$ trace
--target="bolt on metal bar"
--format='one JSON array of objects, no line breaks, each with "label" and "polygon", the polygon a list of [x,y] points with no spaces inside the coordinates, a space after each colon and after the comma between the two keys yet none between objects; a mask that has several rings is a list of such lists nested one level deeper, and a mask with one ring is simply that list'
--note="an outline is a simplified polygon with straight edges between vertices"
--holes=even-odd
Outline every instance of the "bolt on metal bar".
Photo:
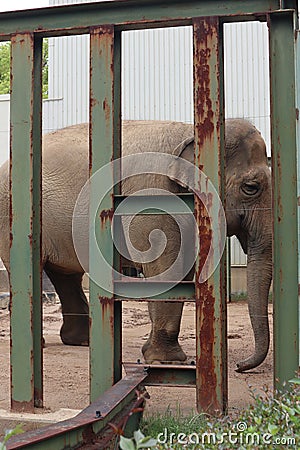
[{"label": "bolt on metal bar", "polygon": [[42,406],[43,399],[42,366],[41,288],[41,101],[41,77],[42,43],[40,39],[35,40],[34,35],[32,33],[12,36],[11,79],[11,102],[10,183],[10,227],[11,237],[10,260],[11,328],[11,408],[16,411],[32,411],[35,406]]},{"label": "bolt on metal bar", "polygon": [[[226,279],[225,262],[226,252],[224,252],[220,263],[206,281],[199,282],[207,255],[207,249],[212,243],[212,220],[219,221],[219,205],[212,196],[208,183],[206,183],[207,191],[203,193],[206,200],[206,205],[195,195],[195,214],[199,229],[199,253],[196,264],[195,286],[196,296],[196,375],[197,409],[211,413],[224,412],[227,407],[227,350],[226,327]],[[206,180],[210,179],[217,191],[222,202],[224,201],[224,123],[222,49],[222,30],[218,18],[214,17],[193,19],[194,49],[194,100],[195,122],[195,165],[206,173],[200,176],[204,176]],[[215,267],[219,248],[214,248],[213,256],[211,262]],[[200,190],[204,183],[198,180]]]},{"label": "bolt on metal bar", "polygon": [[271,118],[272,165],[273,185],[273,252],[273,272],[274,346],[274,387],[281,390],[289,388],[288,380],[294,377],[298,369],[299,359],[298,273],[297,198],[296,127],[295,92],[294,13],[282,13],[269,15],[268,19],[269,33],[270,57]]}]

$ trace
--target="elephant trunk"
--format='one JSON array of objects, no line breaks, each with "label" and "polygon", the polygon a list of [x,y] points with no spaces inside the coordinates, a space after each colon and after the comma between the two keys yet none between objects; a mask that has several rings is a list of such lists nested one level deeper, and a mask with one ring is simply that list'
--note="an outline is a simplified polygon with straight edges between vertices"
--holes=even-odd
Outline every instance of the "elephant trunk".
[{"label": "elephant trunk", "polygon": [[263,250],[258,251],[248,246],[247,280],[248,302],[248,307],[255,340],[255,351],[251,356],[237,364],[236,372],[243,372],[255,368],[263,362],[268,352],[270,339],[269,333],[268,312],[268,297],[272,276],[272,252],[271,247]]}]

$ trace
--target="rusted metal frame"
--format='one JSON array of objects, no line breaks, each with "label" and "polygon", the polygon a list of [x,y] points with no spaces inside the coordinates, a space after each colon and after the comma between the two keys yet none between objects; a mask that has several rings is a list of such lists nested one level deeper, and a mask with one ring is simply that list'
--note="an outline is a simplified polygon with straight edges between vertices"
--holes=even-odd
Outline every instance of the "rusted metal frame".
[{"label": "rusted metal frame", "polygon": [[42,103],[41,88],[41,79],[42,43],[40,39],[36,39],[32,33],[12,36],[11,63],[11,100],[10,115],[11,125],[10,156],[10,267],[11,323],[11,406],[14,411],[33,411],[34,406],[42,406],[43,399],[42,376],[42,337],[41,314],[41,107]]},{"label": "rusted metal frame", "polygon": [[145,386],[170,386],[195,387],[196,383],[196,366],[191,364],[189,365],[145,365],[138,363],[132,363],[128,362],[124,363],[124,367],[126,374],[135,373],[136,371],[143,372],[147,373],[147,377],[144,382]]},{"label": "rusted metal frame", "polygon": [[[0,14],[0,39],[7,40],[17,29],[17,33],[35,32],[46,33],[44,37],[73,34],[83,34],[89,32],[89,26],[98,26],[113,23],[120,26],[124,29],[135,28],[144,28],[154,26],[159,21],[161,26],[169,25],[169,21],[174,21],[172,25],[189,25],[193,17],[208,16],[223,16],[230,21],[247,20],[259,20],[268,12],[280,9],[282,1],[278,0],[256,0],[248,1],[238,0],[226,1],[216,0],[208,2],[204,0],[191,0],[187,2],[166,0],[161,1],[145,0],[121,0],[115,1],[52,7],[26,11],[7,12]],[[294,2],[288,2],[287,7],[294,6]]]},{"label": "rusted metal frame", "polygon": [[[114,253],[111,232],[113,212],[114,176],[114,170],[111,166],[105,174],[110,179],[105,182],[112,186],[100,205],[99,200],[103,189],[101,177],[94,176],[100,169],[109,164],[119,152],[120,139],[116,137],[120,134],[119,100],[115,99],[115,88],[118,93],[120,88],[114,85],[115,57],[120,71],[120,43],[115,42],[120,39],[120,33],[115,34],[113,24],[90,29],[90,172],[92,176],[90,181],[90,235],[89,256],[90,266],[89,270],[90,276],[90,393],[91,402],[116,382],[121,373],[120,364],[121,339],[120,310],[120,305],[115,305],[113,295],[113,277]],[[99,254],[103,254],[106,264],[99,262]],[[93,237],[95,232],[96,246]],[[115,314],[115,308],[118,316],[118,320]]]},{"label": "rusted metal frame", "polygon": [[[137,398],[137,391],[142,393],[144,381],[148,376],[146,372],[138,371],[130,373],[108,390],[99,398],[91,404],[75,417],[67,420],[12,437],[7,444],[7,450],[25,449],[35,449],[60,450],[74,448],[81,444],[92,445],[94,441],[98,442],[99,435],[105,430],[109,422],[113,423],[117,426],[123,423],[130,411],[127,407],[132,408],[141,403],[139,398]],[[108,447],[98,444],[97,449]],[[114,438],[112,431],[109,436]]]},{"label": "rusted metal frame", "polygon": [[[213,183],[222,201],[224,201],[224,125],[223,108],[222,28],[217,17],[195,18],[193,22],[194,46],[194,100],[195,122],[195,165],[204,172],[205,181],[198,178],[199,190],[205,183],[207,191],[200,194],[203,202],[195,195],[195,214],[199,229],[199,255],[196,262],[195,286],[196,295],[196,375],[197,409],[212,413],[225,412],[227,407],[227,350],[226,327],[226,288],[225,253],[213,274],[205,281],[200,284],[199,280],[212,240],[212,220],[219,221],[220,215],[219,206],[209,189],[208,178]],[[214,255],[210,263],[216,265],[215,260],[220,249],[214,248]]]},{"label": "rusted metal frame", "polygon": [[297,251],[298,247],[297,224],[297,175],[296,152],[296,120],[295,97],[295,55],[294,28],[295,18],[292,13],[275,13],[268,16],[270,55],[271,123],[273,196],[273,266],[274,354],[274,385],[276,389],[289,389],[288,380],[294,377],[299,365],[299,323],[298,300],[298,262]]}]

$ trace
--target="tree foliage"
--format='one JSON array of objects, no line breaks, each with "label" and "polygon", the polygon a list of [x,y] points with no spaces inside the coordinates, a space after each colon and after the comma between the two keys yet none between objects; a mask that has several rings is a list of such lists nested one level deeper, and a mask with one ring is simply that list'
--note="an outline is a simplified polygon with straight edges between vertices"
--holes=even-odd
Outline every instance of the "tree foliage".
[{"label": "tree foliage", "polygon": [[[0,44],[0,94],[10,94],[10,49],[11,45],[9,41],[4,43]],[[42,74],[42,86],[43,98],[48,98],[48,39],[43,39],[43,51]]]},{"label": "tree foliage", "polygon": [[10,42],[7,42],[0,45],[0,94],[9,94],[10,92]]}]

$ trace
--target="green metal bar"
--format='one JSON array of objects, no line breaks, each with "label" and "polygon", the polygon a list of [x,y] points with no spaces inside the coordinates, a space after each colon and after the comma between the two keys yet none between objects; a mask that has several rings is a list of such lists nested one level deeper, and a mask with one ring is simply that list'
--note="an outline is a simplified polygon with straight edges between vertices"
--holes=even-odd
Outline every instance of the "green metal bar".
[{"label": "green metal bar", "polygon": [[11,229],[10,271],[11,311],[11,406],[13,410],[32,411],[34,406],[42,406],[42,356],[41,333],[41,258],[40,248],[41,218],[41,78],[41,52],[42,46],[40,40],[35,42],[33,34],[14,35],[12,42],[11,77],[12,84],[11,103],[11,180],[10,187],[11,197],[10,201]]},{"label": "green metal bar", "polygon": [[[22,33],[32,31],[41,33],[45,36],[78,34],[89,32],[89,27],[99,26],[109,23],[113,23],[125,29],[132,28],[145,28],[151,26],[157,26],[158,21],[160,26],[181,25],[189,25],[193,17],[208,16],[223,16],[231,21],[246,20],[258,20],[263,17],[265,12],[275,11],[281,8],[282,1],[278,0],[254,0],[250,1],[238,0],[225,1],[219,0],[192,0],[185,2],[181,0],[120,0],[112,2],[104,2],[53,7],[27,11],[7,12],[0,14],[0,35],[2,40],[7,40],[11,34],[17,32]],[[174,21],[172,25],[169,21]]]},{"label": "green metal bar", "polygon": [[145,386],[174,386],[195,387],[196,383],[196,367],[194,364],[174,365],[170,364],[170,365],[165,364],[161,365],[145,365],[138,363],[124,362],[124,368],[127,375],[131,373],[135,373],[138,371],[146,373],[147,377],[144,382]]},{"label": "green metal bar", "polygon": [[[171,282],[147,281],[147,279],[137,278],[133,281],[115,281],[114,290],[115,298],[121,300],[138,298],[138,301],[143,301],[147,299],[150,301],[159,299],[171,301],[194,301],[195,295],[195,287],[194,282],[180,282],[182,283]],[[157,292],[162,292],[162,294],[157,294]]]},{"label": "green metal bar", "polygon": [[292,13],[278,14],[269,15],[270,63],[271,107],[272,170],[273,180],[273,210],[274,232],[273,242],[274,254],[273,286],[274,292],[274,384],[276,389],[288,389],[288,383],[284,386],[285,382],[294,377],[298,369],[299,351],[298,300],[297,209],[297,197],[296,130],[295,89],[294,17]]},{"label": "green metal bar", "polygon": [[116,216],[120,215],[151,214],[165,214],[165,210],[169,214],[190,214],[190,212],[194,210],[194,194],[180,194],[176,195],[151,195],[145,196],[146,195],[114,196],[115,200]]},{"label": "green metal bar", "polygon": [[33,231],[32,235],[33,257],[33,292],[34,296],[33,311],[33,322],[34,370],[34,403],[35,407],[43,407],[43,353],[42,334],[43,332],[42,319],[43,314],[42,309],[42,210],[42,199],[41,195],[42,189],[42,57],[43,47],[41,37],[35,37],[34,42],[33,81],[32,79],[33,101],[32,108],[34,121],[32,125],[33,149],[33,155],[32,159],[34,180],[33,185],[33,199],[34,203],[33,212]]},{"label": "green metal bar", "polygon": [[[121,47],[121,32],[114,29],[114,44],[113,65],[114,77],[113,81],[114,129],[113,131],[114,135],[113,146],[114,162],[121,157],[121,66],[121,56],[122,52]],[[122,378],[122,302],[114,302],[114,379],[114,383]],[[121,257],[114,246],[114,253],[113,257],[114,263],[114,268],[121,274]],[[121,184],[119,183],[114,186],[114,198],[121,193]],[[115,163],[114,168],[115,172],[114,179],[117,179],[118,173],[121,165]]]},{"label": "green metal bar", "polygon": [[[220,212],[217,200],[208,189],[204,194],[206,205],[195,195],[195,214],[198,222],[200,239],[199,244],[200,251],[196,263],[196,377],[197,409],[215,414],[226,411],[227,405],[227,350],[226,327],[226,279],[225,262],[226,252],[213,273],[206,281],[200,283],[207,247],[211,246],[212,221],[219,222]],[[194,39],[194,100],[195,122],[195,165],[203,170],[205,183],[198,178],[199,187],[207,184],[209,178],[219,194],[220,199],[224,201],[224,147],[223,86],[222,53],[222,31],[218,18],[196,18],[193,23]],[[215,258],[220,249],[214,248],[214,253],[211,263],[216,267]]]},{"label": "green metal bar", "polygon": [[[300,119],[299,115],[300,107],[300,39],[299,30],[297,30],[295,35],[296,41],[296,107],[297,107],[296,111],[298,112],[297,117],[296,127],[297,151],[297,185],[298,207],[298,217],[297,215],[298,223],[298,295],[300,295],[300,254],[299,250],[300,244]],[[299,348],[299,364],[300,362],[300,346]],[[299,303],[299,318],[300,316],[300,301]],[[299,322],[299,335],[300,333],[300,320]]]},{"label": "green metal bar", "polygon": [[231,274],[231,238],[229,237],[228,236],[226,244],[227,252],[227,259],[226,263],[227,273],[227,301],[230,303],[232,299],[232,295]]},{"label": "green metal bar", "polygon": [[[113,287],[113,261],[114,253],[111,232],[111,214],[106,214],[107,211],[113,211],[113,191],[114,179],[113,168],[106,176],[111,178],[107,181],[111,187],[111,191],[105,197],[101,205],[98,204],[101,191],[101,179],[92,176],[90,186],[90,243],[89,248],[90,270],[90,318],[91,322],[90,335],[90,395],[92,401],[114,384],[114,310]],[[106,26],[92,29],[90,37],[90,115],[91,175],[95,174],[103,166],[110,163],[115,154],[114,147],[114,88],[113,84],[114,60],[114,26]],[[102,252],[108,265],[96,264],[99,251]],[[97,239],[97,245],[95,245],[93,237],[94,231]]]}]

